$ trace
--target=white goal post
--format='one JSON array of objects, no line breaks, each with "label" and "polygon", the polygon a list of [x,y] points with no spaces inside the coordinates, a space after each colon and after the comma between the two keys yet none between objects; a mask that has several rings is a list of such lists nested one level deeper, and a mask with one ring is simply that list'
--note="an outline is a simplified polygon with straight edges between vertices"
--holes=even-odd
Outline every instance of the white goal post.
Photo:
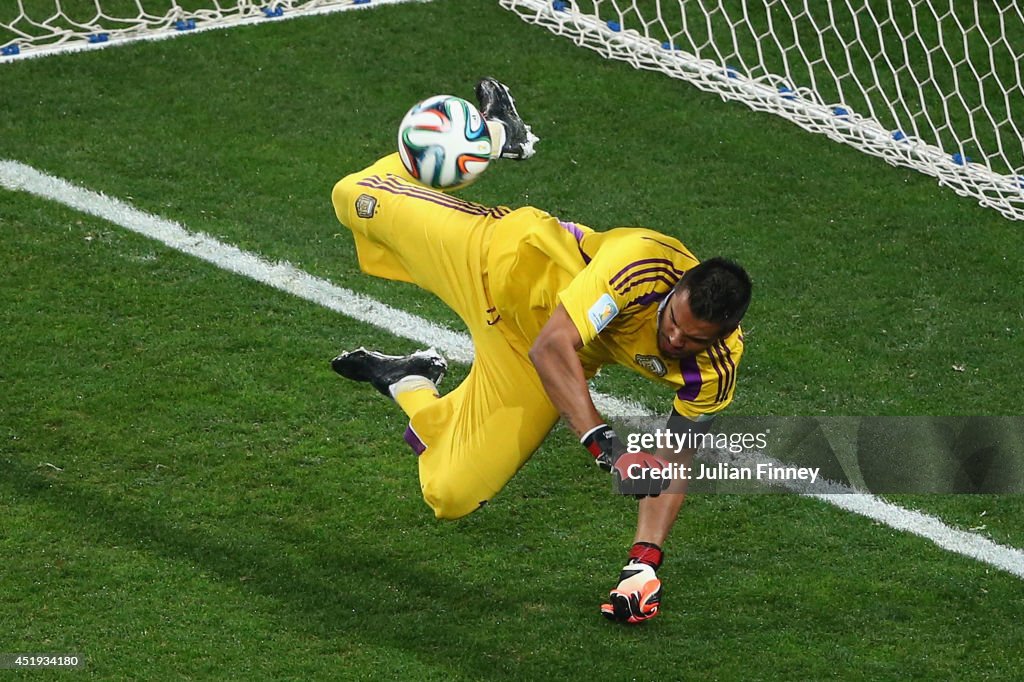
[{"label": "white goal post", "polygon": [[1017,0],[499,0],[503,7],[606,57],[625,61],[637,68],[656,70],[755,109],[775,113],[810,131],[822,133],[896,165],[907,166],[937,178],[939,183],[1019,221],[1024,219],[1024,10]]},{"label": "white goal post", "polygon": [[26,58],[99,47],[120,43],[168,38],[208,30],[314,14],[323,14],[408,1],[404,0],[0,0],[0,64]]}]

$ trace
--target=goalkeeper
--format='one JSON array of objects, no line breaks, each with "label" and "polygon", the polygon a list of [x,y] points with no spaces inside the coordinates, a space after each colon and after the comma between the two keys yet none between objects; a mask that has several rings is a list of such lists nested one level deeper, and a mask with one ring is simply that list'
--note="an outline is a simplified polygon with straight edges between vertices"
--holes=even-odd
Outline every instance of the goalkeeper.
[{"label": "goalkeeper", "polygon": [[[601,612],[612,619],[635,624],[656,615],[660,605],[662,547],[684,501],[685,480],[659,497],[664,482],[640,477],[644,468],[664,466],[661,457],[690,466],[693,452],[628,455],[595,407],[586,381],[605,363],[621,364],[675,392],[669,424],[678,429],[705,422],[731,402],[744,343],[739,323],[750,301],[750,279],[741,267],[720,257],[701,262],[677,239],[647,229],[619,228],[601,232],[556,218],[536,208],[485,207],[418,185],[394,154],[337,182],[331,195],[338,220],[352,231],[361,269],[368,274],[416,284],[436,294],[463,319],[472,337],[476,357],[465,381],[442,397],[437,388],[447,364],[433,349],[396,357],[361,348],[342,353],[331,362],[335,371],[349,379],[367,382],[397,402],[410,418],[404,437],[416,454],[422,494],[438,518],[453,519],[470,513],[492,499],[533,454],[561,416],[600,466],[621,481],[623,490],[640,497],[636,533],[628,561]],[[531,156],[536,138],[520,118],[506,85],[486,78],[475,87],[481,110],[491,132],[493,158],[525,159]]]}]

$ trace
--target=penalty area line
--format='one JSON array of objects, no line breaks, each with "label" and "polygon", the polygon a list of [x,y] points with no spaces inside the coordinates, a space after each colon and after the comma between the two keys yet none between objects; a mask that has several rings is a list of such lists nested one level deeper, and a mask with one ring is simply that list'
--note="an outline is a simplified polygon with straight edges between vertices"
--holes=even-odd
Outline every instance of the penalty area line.
[{"label": "penalty area line", "polygon": [[[307,273],[285,262],[273,262],[202,233],[191,232],[179,223],[142,211],[122,201],[82,187],[14,161],[0,160],[0,187],[34,195],[102,219],[226,270],[252,279],[403,338],[436,348],[452,360],[465,364],[472,363],[473,349],[469,337]],[[806,491],[801,494],[930,541],[943,549],[989,565],[1024,579],[1024,551],[1003,545],[977,534],[949,527],[936,517],[903,508],[870,494],[832,487],[825,493]],[[595,404],[604,412],[625,416],[652,416],[649,410],[636,403],[594,391]],[[766,461],[771,459],[759,452]]]}]

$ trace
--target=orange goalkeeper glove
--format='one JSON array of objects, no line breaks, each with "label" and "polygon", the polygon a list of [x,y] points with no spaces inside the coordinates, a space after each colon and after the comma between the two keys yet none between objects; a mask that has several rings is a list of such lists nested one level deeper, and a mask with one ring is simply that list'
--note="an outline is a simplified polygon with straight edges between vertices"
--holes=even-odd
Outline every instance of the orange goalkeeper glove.
[{"label": "orange goalkeeper glove", "polygon": [[654,617],[660,610],[661,582],[655,573],[662,563],[663,555],[661,548],[652,543],[639,542],[634,544],[630,552],[629,562],[620,572],[618,585],[610,591],[609,597],[610,603],[606,603],[601,606],[601,611],[604,616],[614,621],[632,624],[640,623]]}]

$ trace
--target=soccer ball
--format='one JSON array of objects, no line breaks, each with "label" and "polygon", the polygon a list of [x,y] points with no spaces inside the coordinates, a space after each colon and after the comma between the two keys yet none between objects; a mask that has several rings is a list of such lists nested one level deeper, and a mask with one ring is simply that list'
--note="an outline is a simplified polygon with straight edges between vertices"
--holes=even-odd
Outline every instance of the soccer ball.
[{"label": "soccer ball", "polygon": [[490,159],[491,141],[486,123],[476,107],[465,99],[448,95],[438,95],[422,101],[409,110],[399,126],[398,137],[399,153],[404,166],[412,176],[422,183],[435,188],[453,189],[470,184],[487,168]]}]

